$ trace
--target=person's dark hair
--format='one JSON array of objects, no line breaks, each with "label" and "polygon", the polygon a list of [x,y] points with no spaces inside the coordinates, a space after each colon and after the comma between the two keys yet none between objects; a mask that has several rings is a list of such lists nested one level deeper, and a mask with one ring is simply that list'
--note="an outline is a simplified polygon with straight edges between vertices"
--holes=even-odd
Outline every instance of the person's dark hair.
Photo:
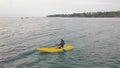
[{"label": "person's dark hair", "polygon": [[61,41],[64,41],[62,38]]}]

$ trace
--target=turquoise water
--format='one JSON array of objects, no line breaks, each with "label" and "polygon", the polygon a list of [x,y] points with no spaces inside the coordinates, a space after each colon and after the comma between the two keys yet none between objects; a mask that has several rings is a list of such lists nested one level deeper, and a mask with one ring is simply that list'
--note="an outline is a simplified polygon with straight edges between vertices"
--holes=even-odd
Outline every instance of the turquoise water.
[{"label": "turquoise water", "polygon": [[[120,68],[120,19],[118,18],[23,18],[25,19],[17,18],[0,18],[0,68]],[[45,53],[41,53],[37,51],[36,52],[36,48],[41,47],[50,47],[60,42],[60,39],[64,39],[67,46],[67,44],[69,44],[74,46],[74,50],[61,53],[51,53],[53,54]]]}]

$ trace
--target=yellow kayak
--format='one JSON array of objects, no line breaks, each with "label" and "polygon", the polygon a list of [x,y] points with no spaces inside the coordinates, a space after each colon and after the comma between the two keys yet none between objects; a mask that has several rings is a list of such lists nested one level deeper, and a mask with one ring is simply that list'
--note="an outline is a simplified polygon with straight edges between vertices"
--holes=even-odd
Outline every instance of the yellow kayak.
[{"label": "yellow kayak", "polygon": [[37,48],[38,51],[43,52],[52,53],[61,52],[68,51],[73,49],[73,46],[69,45],[65,45],[67,46],[64,46],[64,49],[60,49],[55,47],[43,48]]}]

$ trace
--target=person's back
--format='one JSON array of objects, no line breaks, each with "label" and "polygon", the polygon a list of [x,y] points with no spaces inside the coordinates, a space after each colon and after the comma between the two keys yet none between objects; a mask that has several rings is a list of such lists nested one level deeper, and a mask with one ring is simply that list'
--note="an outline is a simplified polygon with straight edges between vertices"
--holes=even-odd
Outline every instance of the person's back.
[{"label": "person's back", "polygon": [[61,39],[60,47],[58,48],[63,48],[65,43],[63,39]]}]

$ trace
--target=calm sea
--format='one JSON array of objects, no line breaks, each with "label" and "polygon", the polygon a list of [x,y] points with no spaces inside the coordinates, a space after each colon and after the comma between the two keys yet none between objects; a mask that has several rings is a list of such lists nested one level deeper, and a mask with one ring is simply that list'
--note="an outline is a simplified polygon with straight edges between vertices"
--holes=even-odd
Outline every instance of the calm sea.
[{"label": "calm sea", "polygon": [[[120,68],[120,18],[23,18],[25,19],[17,18],[0,18],[0,68]],[[74,46],[74,50],[61,53],[53,53],[51,54],[41,53],[37,51],[36,52],[36,48],[43,47],[50,47],[55,45],[56,44],[60,43],[60,39],[64,39],[67,46],[68,45],[72,45]]]}]

